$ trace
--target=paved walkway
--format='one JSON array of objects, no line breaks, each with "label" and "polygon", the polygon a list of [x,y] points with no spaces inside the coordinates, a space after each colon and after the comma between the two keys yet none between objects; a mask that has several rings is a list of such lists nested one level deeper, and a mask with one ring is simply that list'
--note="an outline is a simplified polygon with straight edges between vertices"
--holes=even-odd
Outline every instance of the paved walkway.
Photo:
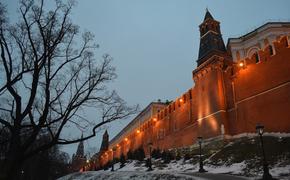
[{"label": "paved walkway", "polygon": [[242,177],[230,175],[223,174],[219,174],[205,173],[180,173],[183,174],[188,175],[199,178],[202,180],[249,180],[249,178]]}]

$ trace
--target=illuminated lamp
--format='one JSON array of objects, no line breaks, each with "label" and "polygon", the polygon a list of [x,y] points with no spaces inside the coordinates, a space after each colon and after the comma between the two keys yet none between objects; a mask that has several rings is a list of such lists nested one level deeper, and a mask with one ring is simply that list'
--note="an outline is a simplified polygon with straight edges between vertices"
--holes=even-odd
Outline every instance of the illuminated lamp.
[{"label": "illuminated lamp", "polygon": [[90,162],[88,158],[86,161],[88,164]]},{"label": "illuminated lamp", "polygon": [[156,122],[157,122],[157,118],[153,118],[153,121]]},{"label": "illuminated lamp", "polygon": [[118,147],[119,147],[119,144],[115,145]]},{"label": "illuminated lamp", "polygon": [[128,138],[123,139],[126,141],[128,141]]},{"label": "illuminated lamp", "polygon": [[182,103],[183,101],[182,97],[181,99],[180,97],[179,102]]},{"label": "illuminated lamp", "polygon": [[138,135],[140,132],[139,128],[136,132],[137,132]]},{"label": "illuminated lamp", "polygon": [[244,68],[245,68],[245,63],[242,61],[241,60],[238,64],[239,67]]}]

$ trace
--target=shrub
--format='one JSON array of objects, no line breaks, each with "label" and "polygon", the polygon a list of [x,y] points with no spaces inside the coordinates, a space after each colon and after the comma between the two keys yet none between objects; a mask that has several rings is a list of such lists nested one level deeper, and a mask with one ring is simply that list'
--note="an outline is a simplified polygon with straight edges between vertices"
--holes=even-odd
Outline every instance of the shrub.
[{"label": "shrub", "polygon": [[152,154],[152,158],[159,159],[157,158],[161,158],[161,152],[159,148],[155,149],[153,149]]},{"label": "shrub", "polygon": [[143,161],[145,157],[145,153],[143,147],[138,147],[140,148],[136,149],[134,155],[136,160]]},{"label": "shrub", "polygon": [[175,158],[173,156],[169,151],[165,150],[161,153],[161,157],[164,163],[168,163]]},{"label": "shrub", "polygon": [[133,160],[134,158],[133,152],[130,150],[127,152],[127,159]]},{"label": "shrub", "polygon": [[184,156],[184,161],[189,160],[191,157],[192,156],[188,153],[187,152]]},{"label": "shrub", "polygon": [[120,168],[123,168],[125,166],[126,160],[124,154],[121,154],[120,159]]}]

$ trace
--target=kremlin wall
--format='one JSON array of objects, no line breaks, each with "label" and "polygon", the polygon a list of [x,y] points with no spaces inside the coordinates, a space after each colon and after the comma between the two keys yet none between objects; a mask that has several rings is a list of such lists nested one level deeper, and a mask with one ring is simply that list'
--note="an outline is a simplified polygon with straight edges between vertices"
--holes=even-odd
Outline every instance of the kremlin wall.
[{"label": "kremlin wall", "polygon": [[199,56],[197,61],[198,67],[191,72],[194,83],[193,87],[173,101],[165,103],[161,102],[152,102],[138,115],[115,137],[110,142],[106,131],[100,152],[93,157],[96,166],[100,167],[115,158],[119,158],[122,154],[126,155],[128,151],[143,147],[148,156],[149,148],[165,150],[191,146],[196,143],[197,136],[201,136],[205,139],[226,139],[242,133],[254,133],[257,124],[264,124],[266,132],[285,132],[290,133],[290,40],[290,23],[270,22],[239,38],[230,38],[225,47],[220,30],[220,24],[207,10],[204,20],[200,26],[200,43]]}]

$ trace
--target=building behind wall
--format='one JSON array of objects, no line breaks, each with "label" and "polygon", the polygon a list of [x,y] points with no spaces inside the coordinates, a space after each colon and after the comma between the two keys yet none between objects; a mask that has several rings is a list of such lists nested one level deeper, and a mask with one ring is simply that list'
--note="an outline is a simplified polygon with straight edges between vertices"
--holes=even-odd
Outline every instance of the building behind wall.
[{"label": "building behind wall", "polygon": [[148,144],[152,143],[154,148],[165,149],[171,149],[189,146],[195,143],[197,137],[202,135],[205,139],[218,138],[228,138],[234,135],[245,133],[254,133],[257,122],[263,124],[266,132],[290,132],[290,48],[289,43],[290,27],[290,23],[286,22],[270,22],[243,36],[236,38],[230,38],[226,47],[223,40],[220,29],[220,24],[207,10],[204,20],[200,26],[200,42],[199,55],[197,61],[197,68],[193,70],[192,75],[194,86],[186,92],[168,104],[160,103],[152,103],[147,107],[125,128],[114,138],[109,143],[108,151],[101,153],[99,162],[103,164],[122,154],[126,155],[129,150],[133,150],[142,145],[147,155],[148,153]]}]

